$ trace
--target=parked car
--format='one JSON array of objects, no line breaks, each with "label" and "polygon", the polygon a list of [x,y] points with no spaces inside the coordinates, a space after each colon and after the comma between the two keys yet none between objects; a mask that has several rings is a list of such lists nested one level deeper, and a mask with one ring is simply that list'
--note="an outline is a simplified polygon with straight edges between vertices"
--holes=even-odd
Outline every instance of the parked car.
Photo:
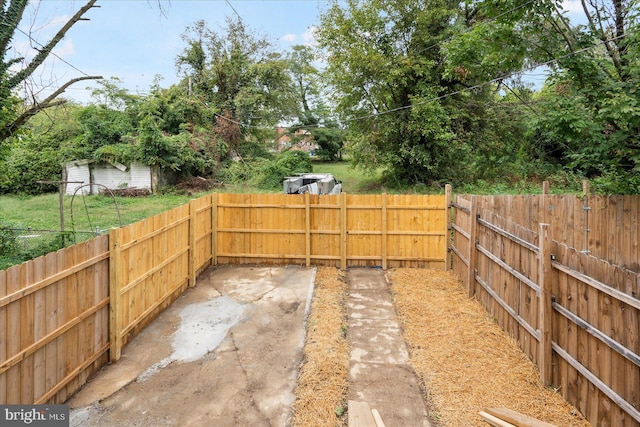
[{"label": "parked car", "polygon": [[292,177],[286,177],[283,183],[284,194],[302,194],[306,193],[315,194],[340,194],[342,191],[342,183],[331,174],[317,173],[302,173]]}]

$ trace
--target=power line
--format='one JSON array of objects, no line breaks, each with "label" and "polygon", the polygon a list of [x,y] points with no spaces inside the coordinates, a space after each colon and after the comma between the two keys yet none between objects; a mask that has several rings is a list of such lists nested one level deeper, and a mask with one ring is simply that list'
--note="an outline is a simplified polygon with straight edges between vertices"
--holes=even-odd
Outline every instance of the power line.
[{"label": "power line", "polygon": [[497,77],[488,81],[469,87],[442,95],[434,97],[419,102],[379,112],[344,120],[347,122],[351,122],[384,115],[412,108],[417,106],[444,99],[469,91],[475,90],[483,87],[512,77],[523,72],[535,70],[537,68],[555,63],[572,56],[587,51],[604,44],[613,41],[626,37],[635,32],[628,32],[628,33],[602,41],[598,43],[545,62],[537,63],[518,71],[505,76]]},{"label": "power line", "polygon": [[240,15],[234,7],[229,0],[225,0],[225,2],[232,10],[236,15],[240,21],[242,21],[242,17]]},{"label": "power line", "polygon": [[[478,84],[445,94],[423,100],[422,101],[383,111],[346,119],[342,123],[347,123],[381,116],[405,110],[432,102],[444,99],[470,91],[472,91],[500,81],[505,80],[527,71],[532,71],[540,67],[547,66],[572,56],[580,54],[609,42],[614,41],[628,36],[635,32],[631,32],[602,41],[593,45],[544,62],[533,64],[518,71],[483,82]],[[241,122],[226,117],[214,112],[215,116],[241,126],[250,128],[267,130],[272,128],[263,127],[241,123]],[[319,124],[314,126],[305,126],[306,129],[316,128],[320,128]],[[205,106],[209,107],[205,102],[201,101]]]},{"label": "power line", "polygon": [[[58,59],[73,69],[77,71],[87,77],[90,75],[80,69],[61,57],[51,50],[48,54]],[[16,25],[14,29],[19,32],[26,36],[30,41],[42,48],[45,46],[39,42],[40,41],[35,40],[32,36],[21,29]],[[12,27],[12,25],[3,17],[4,25]]]}]

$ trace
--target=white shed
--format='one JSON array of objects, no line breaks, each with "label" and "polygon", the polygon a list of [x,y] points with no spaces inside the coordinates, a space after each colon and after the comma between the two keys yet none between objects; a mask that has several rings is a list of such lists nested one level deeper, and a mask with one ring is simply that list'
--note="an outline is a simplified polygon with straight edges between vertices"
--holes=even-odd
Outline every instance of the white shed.
[{"label": "white shed", "polygon": [[66,195],[73,195],[79,187],[83,187],[79,191],[85,194],[97,194],[103,190],[104,186],[112,190],[128,188],[135,189],[147,189],[152,192],[154,189],[156,181],[152,168],[141,163],[134,162],[127,166],[119,163],[112,163],[87,160],[74,161],[66,162],[64,166],[65,172],[65,181],[71,181],[66,186]]}]

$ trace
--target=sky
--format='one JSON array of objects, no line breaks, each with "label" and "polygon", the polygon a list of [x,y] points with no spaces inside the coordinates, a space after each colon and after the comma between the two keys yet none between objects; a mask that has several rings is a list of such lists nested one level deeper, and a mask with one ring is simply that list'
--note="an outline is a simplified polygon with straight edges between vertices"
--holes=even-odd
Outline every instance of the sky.
[{"label": "sky", "polygon": [[[105,78],[116,77],[121,80],[122,86],[133,93],[146,94],[157,76],[161,76],[160,87],[167,87],[179,81],[174,61],[185,45],[181,37],[187,27],[203,19],[212,30],[221,30],[226,18],[240,16],[249,29],[267,37],[279,51],[286,52],[292,45],[312,43],[314,26],[319,22],[320,11],[328,7],[329,1],[303,0],[100,0],[97,4],[102,7],[90,9],[84,16],[90,20],[79,22],[71,28],[46,65],[36,71],[35,88],[43,88],[42,96],[72,78],[99,75]],[[32,2],[25,14],[13,46],[29,59],[34,52],[28,46],[38,43],[44,44],[87,1],[77,0],[40,0]],[[91,89],[99,86],[94,81],[82,81],[69,88],[63,96],[84,103],[90,101]]]},{"label": "sky", "polygon": [[[280,52],[286,52],[292,45],[313,43],[313,28],[318,25],[321,11],[329,7],[329,1],[315,0],[99,0],[100,7],[91,9],[84,16],[90,20],[80,22],[72,27],[44,66],[36,72],[32,88],[41,90],[40,99],[70,79],[82,76],[99,75],[105,78],[117,77],[121,82],[121,86],[135,94],[146,94],[158,75],[160,87],[168,87],[179,81],[174,61],[185,45],[181,38],[187,27],[203,19],[212,30],[222,29],[226,18],[240,16],[250,29],[269,38]],[[20,26],[20,31],[13,44],[14,49],[30,59],[34,52],[30,46],[46,42],[87,0],[32,0]],[[99,86],[94,81],[82,81],[65,91],[64,97],[83,103],[91,101],[91,91]],[[565,0],[563,4],[564,10],[573,15],[581,9],[580,0]],[[544,72],[530,75],[533,80],[544,80]]]}]

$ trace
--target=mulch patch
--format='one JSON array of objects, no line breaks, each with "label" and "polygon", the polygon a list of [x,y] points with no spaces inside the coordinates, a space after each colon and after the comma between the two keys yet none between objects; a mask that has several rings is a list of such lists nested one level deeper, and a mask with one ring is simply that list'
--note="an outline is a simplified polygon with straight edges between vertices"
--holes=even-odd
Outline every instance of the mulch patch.
[{"label": "mulch patch", "polygon": [[337,269],[328,267],[319,267],[316,274],[314,293],[307,325],[307,331],[304,349],[305,358],[299,374],[295,393],[296,399],[293,409],[294,417],[292,426],[310,427],[345,426],[346,417],[349,359],[349,349],[346,337],[346,314],[347,286],[343,272]]},{"label": "mulch patch", "polygon": [[504,407],[558,426],[567,427],[586,427],[590,425],[575,408],[565,401],[556,391],[542,386],[536,367],[519,348],[516,341],[507,335],[476,300],[469,299],[460,283],[451,272],[420,269],[396,269],[388,273],[392,286],[399,318],[404,330],[404,337],[410,349],[410,363],[424,385],[428,401],[433,405],[431,416],[442,426],[486,426],[477,413],[488,407]]}]

